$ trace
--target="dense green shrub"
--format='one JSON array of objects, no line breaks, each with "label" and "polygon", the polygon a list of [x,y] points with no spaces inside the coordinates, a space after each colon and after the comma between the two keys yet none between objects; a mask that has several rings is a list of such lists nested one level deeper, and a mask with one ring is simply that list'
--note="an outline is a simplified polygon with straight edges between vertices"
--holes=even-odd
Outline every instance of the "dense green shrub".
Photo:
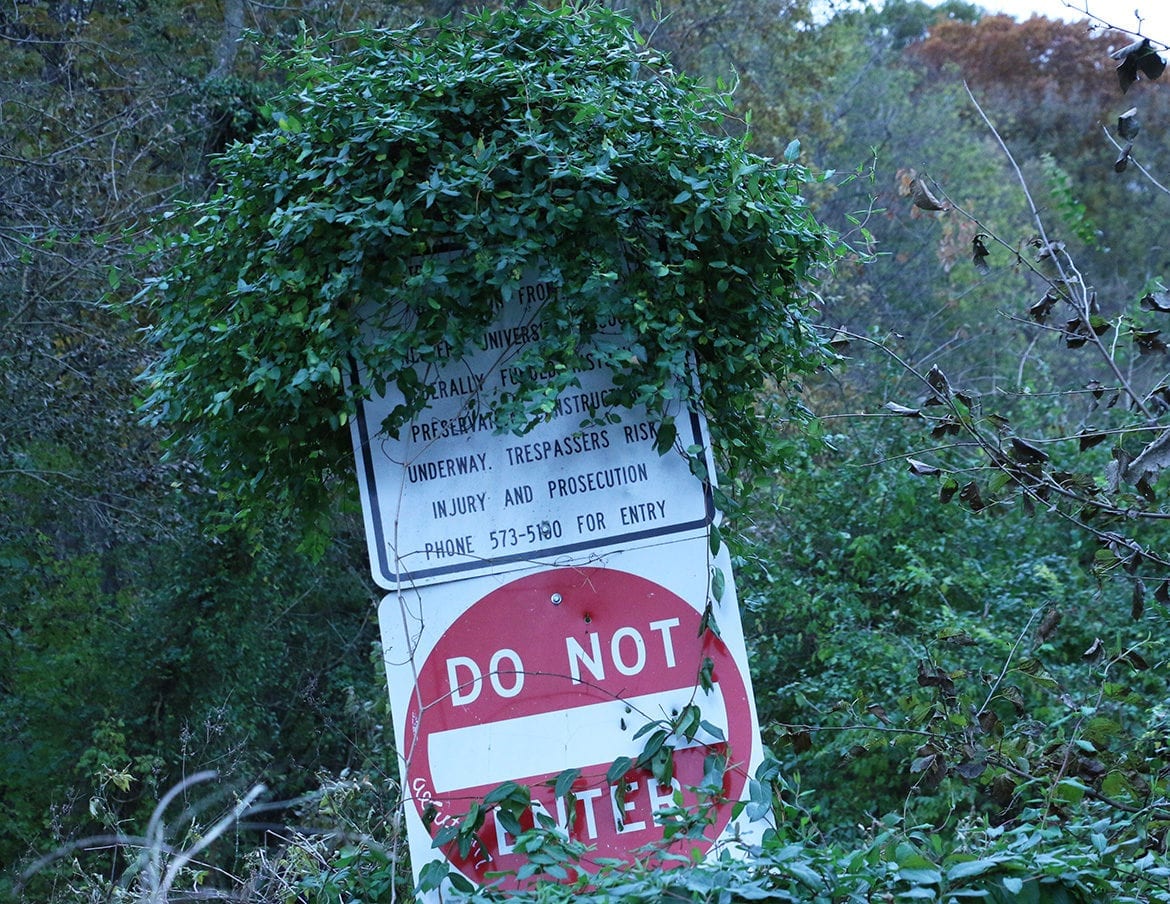
[{"label": "dense green shrub", "polygon": [[1077,801],[1097,793],[1125,808],[1141,808],[1165,798],[1166,750],[1155,754],[1144,739],[1165,722],[1165,641],[1153,626],[1167,615],[1165,605],[1152,599],[1142,612],[1131,612],[1129,580],[1112,581],[1091,571],[1094,545],[1071,524],[1030,514],[1023,506],[994,506],[976,515],[957,505],[931,502],[906,471],[916,435],[889,429],[888,420],[879,429],[829,437],[835,451],[812,455],[784,476],[748,532],[752,551],[741,567],[756,694],[766,741],[814,793],[815,810],[825,830],[844,834],[886,812],[904,810],[915,819],[950,825],[959,813],[980,813],[997,822],[1010,822],[1028,800]]},{"label": "dense green shrub", "polygon": [[[231,534],[198,537],[196,524],[135,550],[123,548],[102,558],[89,554],[60,560],[47,544],[35,559],[26,547],[24,579],[0,587],[0,603],[8,615],[0,715],[9,737],[21,740],[0,746],[0,859],[12,866],[80,835],[139,831],[163,792],[184,776],[213,767],[230,783],[263,780],[278,797],[293,797],[316,786],[316,773],[363,765],[393,774],[393,754],[386,751],[389,718],[377,718],[381,754],[363,763],[376,739],[360,727],[359,700],[385,701],[379,661],[370,661],[376,636],[370,595],[344,544],[316,564],[294,554],[287,530],[275,523],[256,547]],[[114,566],[132,570],[138,581],[113,593],[108,585]]]},{"label": "dense green shrub", "polygon": [[[1143,850],[1140,842],[1126,836],[1128,823],[1107,818],[1063,824],[1033,814],[1034,819],[1006,831],[975,822],[958,825],[954,836],[944,837],[927,826],[909,826],[894,815],[872,823],[857,844],[843,845],[779,833],[746,860],[731,856],[717,862],[667,870],[652,857],[638,869],[608,869],[570,885],[541,885],[530,892],[508,893],[507,900],[548,902],[567,901],[610,904],[664,900],[710,904],[753,901],[806,902],[813,904],[905,900],[948,902],[968,900],[1046,904],[1095,904],[1099,902],[1170,902],[1167,861]],[[504,900],[491,891],[449,896],[455,900],[482,902]]]},{"label": "dense green shrub", "polygon": [[[603,862],[583,871],[581,853],[554,830],[532,830],[523,839],[547,872],[571,877],[559,881],[529,880],[522,891],[500,891],[490,882],[482,888],[444,888],[443,901],[583,901],[587,904],[625,904],[661,900],[723,904],[744,901],[812,902],[830,904],[894,900],[1024,902],[1040,904],[1170,903],[1170,866],[1159,836],[1141,816],[1121,815],[1098,803],[1067,812],[1025,807],[1011,824],[998,826],[979,816],[957,818],[941,833],[936,826],[911,824],[895,813],[867,821],[853,839],[839,840],[824,835],[804,803],[811,797],[777,772],[778,763],[767,762],[761,771],[773,776],[755,796],[773,811],[777,827],[757,848],[730,848],[713,862],[691,863],[683,855],[646,848],[637,863]],[[300,823],[279,848],[256,848],[238,863],[240,872],[210,877],[199,863],[174,872],[170,886],[157,880],[199,837],[193,832],[174,839],[176,846],[153,850],[127,838],[123,852],[138,865],[117,881],[74,860],[59,871],[62,887],[95,900],[178,900],[188,895],[225,896],[258,904],[406,901],[413,895],[397,811],[396,785],[359,770],[324,782],[299,811]]]},{"label": "dense green shrub", "polygon": [[[809,179],[794,141],[779,163],[747,153],[745,140],[720,134],[728,100],[675,73],[631,31],[628,20],[597,5],[489,13],[461,24],[361,33],[330,41],[309,39],[281,62],[287,87],[270,101],[271,128],[229,148],[215,165],[221,186],[213,199],[183,208],[159,259],[162,272],[139,296],[159,353],[148,374],[147,413],[184,441],[242,502],[241,520],[257,497],[315,516],[334,487],[328,478],[348,469],[349,439],[343,428],[364,390],[343,381],[350,355],[362,364],[376,391],[395,384],[405,399],[383,427],[394,433],[429,402],[414,365],[459,356],[475,342],[527,273],[538,272],[554,289],[542,306],[539,336],[517,353],[518,386],[483,393],[499,430],[522,432],[551,413],[558,395],[594,366],[612,370],[615,387],[591,417],[605,418],[611,406],[644,406],[667,427],[687,408],[706,409],[721,462],[732,475],[765,467],[774,458],[759,391],[824,363],[819,342],[805,321],[807,284],[835,247],[830,233],[813,219],[800,192]],[[793,399],[777,395],[780,417],[800,414]],[[621,336],[596,337],[610,323]]]}]

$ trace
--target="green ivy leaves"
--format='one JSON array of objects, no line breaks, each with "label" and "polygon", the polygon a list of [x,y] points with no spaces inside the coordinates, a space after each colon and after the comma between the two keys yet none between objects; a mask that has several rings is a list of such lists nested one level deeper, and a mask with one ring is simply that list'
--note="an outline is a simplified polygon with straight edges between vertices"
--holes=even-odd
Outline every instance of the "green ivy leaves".
[{"label": "green ivy leaves", "polygon": [[[427,386],[412,378],[415,365],[459,355],[473,344],[527,271],[539,270],[558,290],[542,309],[540,335],[513,363],[535,375],[489,405],[499,431],[524,432],[593,360],[614,371],[613,405],[644,405],[666,424],[683,407],[708,413],[720,462],[731,474],[767,469],[777,456],[766,407],[797,418],[801,409],[773,390],[824,361],[818,341],[803,322],[804,285],[833,252],[834,238],[813,220],[798,191],[807,177],[794,141],[779,164],[749,155],[743,141],[719,134],[729,103],[677,74],[635,39],[629,21],[606,9],[492,12],[462,24],[349,34],[333,41],[308,39],[283,65],[288,87],[268,105],[274,128],[228,150],[217,163],[222,187],[214,197],[179,211],[179,231],[158,250],[157,273],[138,295],[158,356],[146,372],[145,413],[199,453],[226,490],[243,499],[261,496],[288,510],[321,511],[332,473],[348,470],[349,443],[341,428],[355,411],[361,390],[340,380],[354,358],[381,384],[403,386],[407,400],[386,428],[393,431],[427,406]],[[593,344],[597,330],[617,321],[621,337]]]}]

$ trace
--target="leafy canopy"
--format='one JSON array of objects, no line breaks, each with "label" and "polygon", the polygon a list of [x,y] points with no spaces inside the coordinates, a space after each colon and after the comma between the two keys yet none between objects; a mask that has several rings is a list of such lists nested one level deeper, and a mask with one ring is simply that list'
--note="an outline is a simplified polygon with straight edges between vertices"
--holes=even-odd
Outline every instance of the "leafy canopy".
[{"label": "leafy canopy", "polygon": [[[747,153],[744,139],[720,134],[729,100],[672,71],[642,44],[626,19],[603,8],[489,12],[464,24],[363,31],[331,42],[304,37],[284,66],[287,87],[269,105],[273,127],[226,151],[216,165],[221,184],[214,197],[179,210],[177,235],[160,250],[162,269],[140,292],[160,354],[146,374],[148,416],[188,444],[243,502],[264,497],[311,515],[323,510],[329,475],[350,458],[343,429],[364,390],[342,380],[350,355],[372,375],[375,391],[396,383],[406,400],[384,426],[393,432],[427,405],[429,391],[414,367],[469,350],[526,273],[538,272],[558,289],[541,310],[540,335],[513,364],[534,369],[514,391],[488,399],[498,430],[521,432],[549,414],[557,397],[592,360],[614,371],[616,387],[606,405],[644,405],[666,425],[686,406],[708,411],[723,465],[736,474],[747,464],[767,466],[775,456],[760,408],[765,397],[799,412],[793,400],[760,390],[818,365],[824,358],[802,315],[803,288],[832,253],[835,240],[810,214],[799,192],[807,177],[794,141],[780,164]],[[620,323],[621,339],[591,342],[599,327]],[[694,360],[702,389],[694,389],[687,374]]]}]

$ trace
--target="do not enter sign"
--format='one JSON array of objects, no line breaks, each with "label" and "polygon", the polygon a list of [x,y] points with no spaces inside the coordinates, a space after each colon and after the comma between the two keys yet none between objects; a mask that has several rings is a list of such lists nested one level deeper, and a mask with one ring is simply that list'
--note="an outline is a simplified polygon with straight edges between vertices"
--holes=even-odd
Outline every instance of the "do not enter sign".
[{"label": "do not enter sign", "polygon": [[[727,759],[721,796],[708,800],[710,825],[703,839],[686,841],[688,855],[696,845],[704,852],[726,831],[745,786],[756,733],[746,665],[714,632],[700,632],[700,609],[655,581],[608,567],[554,568],[522,577],[488,592],[450,622],[423,660],[401,724],[400,744],[405,763],[404,780],[418,815],[433,832],[459,823],[472,804],[508,780],[530,787],[534,809],[592,848],[592,857],[630,857],[633,851],[663,839],[662,810],[697,803],[693,789],[701,784],[712,753]],[[689,706],[697,705],[704,727],[667,740],[674,748],[674,778],[664,786],[647,770],[633,768],[612,785],[605,776],[618,757],[637,758],[649,735],[636,736],[648,723],[670,724]],[[481,881],[488,872],[519,869],[525,859],[512,851],[512,838],[490,813],[469,856],[460,860],[452,849],[446,855],[470,878]],[[581,771],[569,795],[555,796],[552,781],[567,768]]]}]

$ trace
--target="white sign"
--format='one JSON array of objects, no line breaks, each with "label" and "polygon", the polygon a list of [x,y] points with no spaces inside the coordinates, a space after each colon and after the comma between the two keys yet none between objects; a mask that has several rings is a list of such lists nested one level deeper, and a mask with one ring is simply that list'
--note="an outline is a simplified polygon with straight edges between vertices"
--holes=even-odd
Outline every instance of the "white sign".
[{"label": "white sign", "polygon": [[[532,807],[519,817],[521,830],[545,818],[592,849],[591,856],[630,859],[650,845],[690,858],[759,841],[767,807],[741,805],[763,756],[728,553],[710,554],[709,530],[716,516],[709,486],[691,474],[691,454],[698,449],[711,473],[709,445],[700,417],[677,415],[675,442],[660,455],[656,422],[646,410],[609,408],[610,370],[593,360],[554,401],[549,417],[521,435],[498,435],[490,410],[525,382],[550,380],[558,372],[555,361],[533,374],[519,370],[522,354],[540,340],[542,309],[558,300],[552,284],[532,278],[522,283],[471,352],[458,357],[440,346],[415,365],[419,385],[430,388],[430,405],[392,437],[381,427],[404,400],[395,387],[363,404],[352,425],[374,581],[391,591],[378,610],[406,805],[408,836],[416,879],[427,863],[442,859],[476,882],[524,865],[509,829],[517,825],[489,811],[473,842],[433,848],[435,833],[461,825],[470,807],[506,781],[529,788]],[[664,824],[680,805],[710,818],[703,835],[664,841]],[[633,765],[652,735],[639,731],[651,722],[675,772],[661,785],[662,772]],[[725,576],[724,598],[714,606],[719,632],[701,629],[715,569]],[[358,385],[372,385],[355,364],[349,379]],[[596,341],[616,341],[621,329],[615,324]],[[613,768],[625,756],[631,764],[621,776]]]},{"label": "white sign", "polygon": [[[743,635],[732,580],[714,610],[720,633],[699,630],[712,567],[731,573],[726,552],[712,560],[704,542],[695,538],[604,555],[588,566],[540,569],[410,590],[386,597],[379,612],[406,806],[408,834],[416,877],[428,861],[443,857],[474,882],[524,865],[525,855],[514,851],[514,839],[491,811],[466,856],[452,843],[436,851],[432,837],[445,827],[459,825],[471,804],[508,780],[529,787],[533,810],[520,816],[521,827],[531,827],[538,813],[550,817],[560,830],[593,848],[590,857],[635,858],[645,846],[657,846],[687,857],[758,842],[765,814],[736,809],[762,756]],[[637,758],[650,735],[638,733],[648,723],[671,724],[690,706],[697,707],[704,726],[672,738],[674,777],[663,786],[647,768],[631,768],[618,780],[607,774],[618,757]],[[703,836],[664,843],[663,825],[679,802],[705,813],[711,821]],[[714,794],[697,790],[709,778],[713,757],[726,764]],[[554,794],[557,776],[567,769],[579,770],[568,796]]]},{"label": "white sign", "polygon": [[[475,352],[436,370],[417,365],[420,382],[432,388],[430,406],[392,438],[380,426],[403,399],[395,387],[363,404],[352,425],[373,578],[383,588],[432,583],[518,569],[535,562],[554,564],[585,560],[598,550],[706,530],[716,515],[711,496],[692,473],[684,448],[707,445],[701,420],[695,415],[680,417],[675,448],[661,456],[656,449],[657,427],[644,409],[613,409],[616,422],[591,423],[590,411],[610,412],[603,399],[612,385],[607,367],[599,366],[578,375],[579,386],[557,398],[551,418],[523,435],[497,435],[488,409],[490,400],[513,390],[526,376],[514,364],[517,353],[539,337],[541,306],[557,289],[535,278],[522,284],[503,315],[485,331]],[[349,378],[362,384],[366,376],[355,367]]]}]

